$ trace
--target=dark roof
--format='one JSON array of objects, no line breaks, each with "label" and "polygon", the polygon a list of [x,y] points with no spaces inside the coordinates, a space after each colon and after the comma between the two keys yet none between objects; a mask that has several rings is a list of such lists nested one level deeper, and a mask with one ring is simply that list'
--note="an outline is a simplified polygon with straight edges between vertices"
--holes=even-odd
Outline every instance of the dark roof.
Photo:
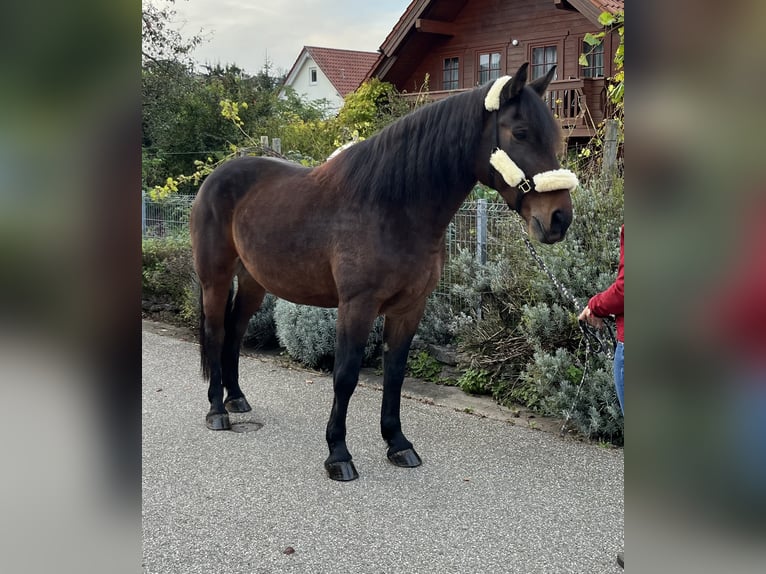
[{"label": "dark roof", "polygon": [[378,53],[361,51],[336,49],[311,46],[305,46],[301,52],[286,77],[287,82],[297,69],[306,53],[313,59],[341,96],[345,95],[356,90],[365,78],[368,72],[378,58]]}]

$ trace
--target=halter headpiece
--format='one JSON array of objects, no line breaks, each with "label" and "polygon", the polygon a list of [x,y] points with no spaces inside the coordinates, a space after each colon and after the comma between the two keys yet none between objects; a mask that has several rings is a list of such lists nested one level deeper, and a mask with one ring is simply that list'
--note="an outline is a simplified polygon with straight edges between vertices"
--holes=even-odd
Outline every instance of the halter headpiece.
[{"label": "halter headpiece", "polygon": [[[490,164],[501,176],[509,186],[517,188],[524,193],[532,191],[532,184],[521,169],[510,157],[507,153],[498,147],[490,156]],[[578,178],[573,172],[567,169],[557,169],[539,173],[533,176],[534,189],[538,192],[544,192],[563,189],[572,191],[578,186]],[[484,103],[486,110],[491,112],[499,110],[501,92],[512,76],[502,76],[495,81],[486,95]]]}]

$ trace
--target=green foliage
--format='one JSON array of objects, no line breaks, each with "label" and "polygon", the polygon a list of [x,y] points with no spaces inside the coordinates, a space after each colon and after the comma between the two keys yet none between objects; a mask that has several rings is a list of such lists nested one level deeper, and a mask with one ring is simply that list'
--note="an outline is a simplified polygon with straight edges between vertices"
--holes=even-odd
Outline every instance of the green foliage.
[{"label": "green foliage", "polygon": [[[599,15],[599,21],[606,29],[596,33],[587,33],[584,37],[584,42],[591,46],[601,45],[605,36],[613,30],[617,31],[619,38],[619,44],[614,55],[615,72],[613,76],[608,79],[607,90],[607,95],[613,107],[610,118],[604,119],[614,119],[618,121],[620,127],[619,134],[620,141],[624,140],[624,15],[623,11],[615,14],[604,12]],[[603,145],[605,128],[605,121],[596,126],[596,133],[587,146],[580,151],[580,157],[587,158],[598,156]],[[588,65],[587,54],[581,52],[579,59],[579,65]]]},{"label": "green foliage", "polygon": [[[337,309],[299,305],[279,299],[274,307],[273,316],[278,340],[292,358],[311,368],[331,369],[334,361],[336,334]],[[369,362],[379,354],[382,338],[382,319],[378,318],[374,324],[364,351],[364,360]]]},{"label": "green foliage", "polygon": [[289,87],[283,87],[283,78],[274,76],[268,60],[255,76],[246,75],[238,66],[205,66],[203,73],[195,72],[189,59],[180,57],[184,49],[181,42],[176,53],[179,58],[163,60],[145,59],[142,69],[142,126],[143,184],[153,198],[163,198],[175,193],[193,194],[207,175],[221,162],[231,158],[240,149],[259,150],[261,136],[281,138],[283,155],[304,165],[313,166],[322,162],[339,146],[349,141],[367,138],[411,109],[410,105],[398,96],[392,84],[373,79],[348,96],[337,117],[330,117],[329,101],[309,101]]},{"label": "green foliage", "polygon": [[[614,60],[615,68],[615,75],[610,78],[610,82],[607,88],[608,95],[613,104],[621,108],[624,101],[624,12],[620,12],[613,14],[606,12],[602,12],[599,16],[598,21],[606,29],[596,33],[587,33],[584,37],[584,42],[591,46],[595,46],[599,45],[607,34],[616,29],[619,37],[619,44],[615,52]],[[587,54],[580,54],[579,61],[580,65],[587,65]]]},{"label": "green foliage", "polygon": [[272,75],[268,60],[255,76],[248,75],[236,66],[207,66],[203,73],[194,72],[190,65],[180,62],[149,63],[142,68],[142,148],[146,159],[161,161],[160,168],[145,174],[144,184],[149,188],[160,187],[159,193],[195,193],[202,180],[217,163],[232,156],[237,149],[261,144],[258,136],[282,137],[281,128],[293,121],[315,121],[324,116],[321,103],[307,103],[288,90],[285,98],[278,97],[283,78]]},{"label": "green foliage", "polygon": [[337,147],[341,131],[337,123],[331,120],[307,120],[296,118],[289,123],[283,126],[281,130],[283,145],[283,150],[294,153],[298,152],[302,164],[310,166],[316,165],[324,161]]},{"label": "green foliage", "polygon": [[472,201],[483,199],[493,202],[498,202],[503,201],[499,193],[495,190],[479,182],[477,182],[467,198],[467,200]]},{"label": "green foliage", "polygon": [[142,298],[150,307],[158,307],[168,312],[166,318],[185,324],[194,324],[197,318],[198,292],[195,284],[190,242],[189,237],[174,237],[143,239],[142,244]]},{"label": "green foliage", "polygon": [[619,44],[615,52],[614,60],[616,71],[608,88],[608,94],[612,102],[622,109],[624,101],[624,13],[611,14],[607,12],[602,12],[599,17],[599,21],[604,27],[616,29],[619,36]]},{"label": "green foliage", "polygon": [[[142,72],[142,148],[147,159],[161,160],[161,168],[146,175],[145,184],[148,188],[168,185],[168,178],[174,178],[178,186],[170,191],[190,194],[196,192],[201,178],[178,176],[199,172],[200,162],[215,165],[231,153],[230,143],[240,141],[241,127],[220,113],[220,102],[225,101],[248,102],[257,98],[254,79],[246,77],[237,67],[211,68],[204,74],[194,74],[187,65],[147,66]],[[255,122],[258,107],[249,106],[239,110],[239,119],[246,124]],[[200,173],[202,177],[206,176],[209,171]]]},{"label": "green foliage", "polygon": [[407,368],[410,376],[423,380],[435,382],[439,380],[442,369],[441,364],[433,357],[428,353],[424,351],[418,351],[417,353],[408,357]]},{"label": "green foliage", "polygon": [[492,394],[493,390],[492,377],[488,371],[481,369],[468,368],[457,380],[457,384],[464,392],[474,394]]},{"label": "green foliage", "polygon": [[142,188],[144,189],[155,186],[157,184],[155,183],[150,184],[149,182],[159,182],[164,172],[162,159],[155,156],[151,156],[145,148],[142,148]]},{"label": "green foliage", "polygon": [[364,82],[355,92],[345,96],[344,104],[337,117],[337,123],[351,133],[356,132],[361,139],[367,138],[409,111],[409,106],[398,94],[393,84],[374,78]]}]

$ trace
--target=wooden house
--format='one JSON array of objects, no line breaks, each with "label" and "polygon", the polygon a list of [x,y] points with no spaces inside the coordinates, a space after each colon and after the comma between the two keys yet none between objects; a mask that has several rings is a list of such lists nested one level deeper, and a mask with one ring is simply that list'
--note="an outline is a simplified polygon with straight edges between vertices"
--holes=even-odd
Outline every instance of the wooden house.
[{"label": "wooden house", "polygon": [[[557,64],[557,74],[546,96],[555,115],[560,119],[566,138],[589,137],[607,112],[606,79],[614,74],[613,59],[619,40],[615,30],[607,35],[601,45],[594,50],[583,41],[585,34],[602,31],[598,18],[601,12],[617,13],[624,10],[624,0],[413,0],[379,49],[380,55],[367,75],[393,83],[399,91],[413,97],[427,89],[427,97],[433,100],[486,83],[506,74],[512,75],[522,63],[529,61],[531,79],[544,75],[553,64]],[[582,66],[578,61],[581,53],[588,53],[588,66]]]},{"label": "wooden house", "polygon": [[374,52],[335,49],[311,46],[304,46],[285,79],[284,86],[290,86],[299,94],[311,101],[326,99],[329,103],[329,112],[336,113],[342,106],[346,95],[356,89],[361,84],[370,68],[378,60],[378,54]]}]

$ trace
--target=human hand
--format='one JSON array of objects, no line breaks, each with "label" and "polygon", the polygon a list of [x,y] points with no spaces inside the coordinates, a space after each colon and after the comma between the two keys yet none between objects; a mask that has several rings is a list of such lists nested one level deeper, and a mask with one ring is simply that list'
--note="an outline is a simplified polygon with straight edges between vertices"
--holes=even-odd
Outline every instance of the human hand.
[{"label": "human hand", "polygon": [[594,315],[587,305],[582,311],[578,317],[578,320],[584,321],[593,327],[597,329],[603,328],[604,324],[603,319]]}]

